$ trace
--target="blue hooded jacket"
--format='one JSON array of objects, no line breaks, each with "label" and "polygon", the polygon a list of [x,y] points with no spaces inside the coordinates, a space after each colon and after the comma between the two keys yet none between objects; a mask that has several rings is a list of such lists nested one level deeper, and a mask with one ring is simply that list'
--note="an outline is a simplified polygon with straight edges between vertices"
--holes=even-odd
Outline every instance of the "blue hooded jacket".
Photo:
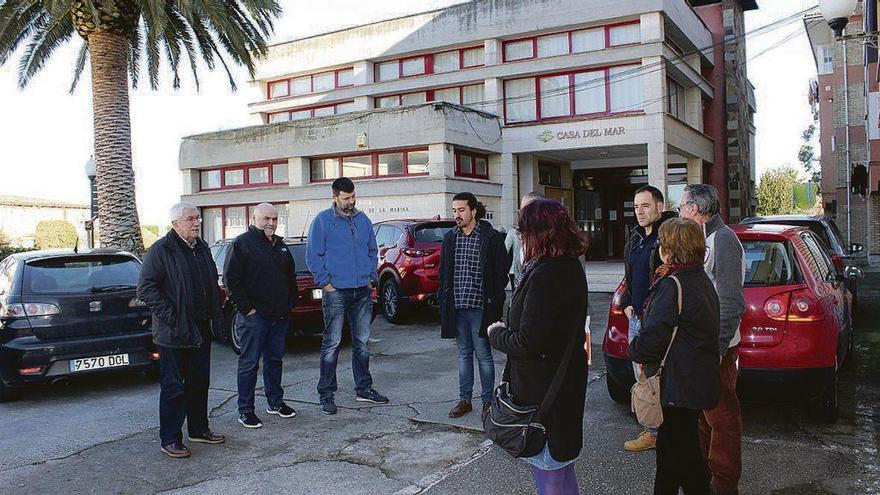
[{"label": "blue hooded jacket", "polygon": [[372,223],[366,214],[357,210],[349,217],[339,214],[334,205],[315,216],[309,230],[306,254],[306,260],[309,271],[313,274],[315,283],[320,287],[330,284],[337,289],[349,289],[369,286],[370,282],[377,283],[378,250]]}]

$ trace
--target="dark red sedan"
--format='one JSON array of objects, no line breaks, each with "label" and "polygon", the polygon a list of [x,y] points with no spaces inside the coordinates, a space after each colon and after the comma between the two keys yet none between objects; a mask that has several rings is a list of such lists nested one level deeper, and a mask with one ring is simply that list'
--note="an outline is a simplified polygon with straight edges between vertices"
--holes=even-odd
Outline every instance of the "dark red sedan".
[{"label": "dark red sedan", "polygon": [[[732,226],[743,245],[746,262],[745,290],[746,311],[740,326],[738,394],[745,400],[770,401],[789,400],[808,403],[811,416],[819,421],[834,421],[838,411],[838,369],[852,349],[851,295],[844,285],[844,280],[862,278],[862,271],[851,267],[841,276],[816,234],[802,227],[768,224]],[[634,380],[630,361],[626,358],[628,323],[620,304],[623,288],[621,283],[613,298],[603,345],[608,373],[607,384],[612,399],[621,403],[629,400],[629,390]]]}]

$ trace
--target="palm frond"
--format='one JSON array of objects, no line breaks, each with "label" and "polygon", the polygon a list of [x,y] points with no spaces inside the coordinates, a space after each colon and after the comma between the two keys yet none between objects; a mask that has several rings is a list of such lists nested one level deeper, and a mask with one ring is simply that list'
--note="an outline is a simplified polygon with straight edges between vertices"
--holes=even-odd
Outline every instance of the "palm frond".
[{"label": "palm frond", "polygon": [[83,40],[74,65],[74,76],[69,91],[72,95],[81,77],[81,75],[85,67],[85,64],[88,59],[88,41]]},{"label": "palm frond", "polygon": [[131,79],[132,87],[137,89],[138,85],[140,72],[140,65],[142,54],[142,22],[138,22],[138,26],[131,30],[128,36],[129,42],[129,74]]},{"label": "palm frond", "polygon": [[4,65],[11,55],[16,51],[20,44],[31,36],[36,28],[48,14],[38,2],[8,2],[0,6],[0,65]]},{"label": "palm frond", "polygon": [[25,87],[30,79],[43,67],[55,49],[70,39],[74,32],[73,22],[62,2],[57,2],[52,10],[36,27],[34,36],[19,64],[19,74],[18,83],[21,88]]}]

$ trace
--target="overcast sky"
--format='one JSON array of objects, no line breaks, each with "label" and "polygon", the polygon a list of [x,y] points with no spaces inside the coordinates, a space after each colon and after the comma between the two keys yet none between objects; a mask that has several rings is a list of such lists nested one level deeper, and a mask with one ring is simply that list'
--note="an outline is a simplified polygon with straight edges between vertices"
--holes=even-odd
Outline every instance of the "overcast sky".
[{"label": "overcast sky", "polygon": [[[90,79],[86,73],[73,95],[69,94],[73,62],[80,40],[76,36],[71,44],[58,50],[42,72],[23,90],[18,90],[16,70],[19,56],[0,68],[0,136],[2,147],[0,193],[87,203],[88,186],[83,167],[93,148]],[[131,107],[134,165],[136,173],[138,206],[143,223],[165,223],[167,209],[178,200],[181,192],[177,160],[181,136],[260,123],[249,114],[246,104],[259,98],[246,82],[249,78],[244,70],[238,72],[239,92],[231,93],[223,73],[201,72],[201,92],[196,92],[187,73],[183,72],[183,88],[174,92],[165,79],[158,92],[142,87],[131,93]],[[807,99],[808,80],[815,76],[815,67],[801,22],[748,40],[750,57],[778,44],[792,34],[796,35],[748,63],[748,75],[756,87],[758,112],[755,119],[758,171],[784,164],[796,165],[801,133],[811,120]],[[456,0],[383,0],[379,2],[364,2],[360,0],[326,0],[322,2],[295,2],[281,0],[287,12],[276,24],[275,42],[460,3]],[[798,0],[758,0],[760,11],[746,13],[746,29],[753,29],[813,5],[816,1]]]}]

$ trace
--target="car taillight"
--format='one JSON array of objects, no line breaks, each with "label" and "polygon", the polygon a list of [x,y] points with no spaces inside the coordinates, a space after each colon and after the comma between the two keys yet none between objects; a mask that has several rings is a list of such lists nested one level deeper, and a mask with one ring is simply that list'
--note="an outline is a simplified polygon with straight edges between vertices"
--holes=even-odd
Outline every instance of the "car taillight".
[{"label": "car taillight", "polygon": [[145,307],[147,305],[144,302],[135,297],[136,298],[132,298],[127,305],[131,308],[141,307]]},{"label": "car taillight", "polygon": [[622,295],[624,291],[623,284],[620,284],[614,294],[611,305],[611,314],[618,315],[623,314],[623,308],[621,308]]},{"label": "car taillight", "polygon": [[409,257],[424,257],[432,254],[437,250],[427,249],[423,249],[404,248],[401,250],[403,254]]},{"label": "car taillight", "polygon": [[0,305],[0,318],[21,318],[26,316],[31,317],[47,316],[61,314],[60,308],[54,304],[44,303],[25,303],[23,304],[14,304]]},{"label": "car taillight", "polygon": [[802,322],[825,320],[825,316],[816,298],[809,292],[805,290],[792,292],[789,308],[789,313],[788,317],[789,321]]},{"label": "car taillight", "polygon": [[788,300],[789,294],[787,293],[773,295],[765,301],[763,308],[765,313],[768,318],[778,321],[785,321],[787,317]]}]

